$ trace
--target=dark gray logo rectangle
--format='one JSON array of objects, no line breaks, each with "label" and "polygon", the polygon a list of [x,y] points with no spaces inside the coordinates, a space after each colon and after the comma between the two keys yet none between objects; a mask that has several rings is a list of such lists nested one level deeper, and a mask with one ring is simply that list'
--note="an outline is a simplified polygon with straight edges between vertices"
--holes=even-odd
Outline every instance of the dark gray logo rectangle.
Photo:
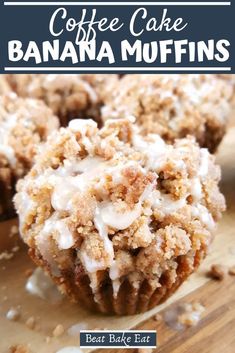
[{"label": "dark gray logo rectangle", "polygon": [[108,347],[116,348],[156,348],[157,344],[157,332],[154,330],[126,330],[122,331],[118,330],[117,331],[109,330],[103,331],[105,330],[82,330],[80,333],[80,348],[110,348]]}]

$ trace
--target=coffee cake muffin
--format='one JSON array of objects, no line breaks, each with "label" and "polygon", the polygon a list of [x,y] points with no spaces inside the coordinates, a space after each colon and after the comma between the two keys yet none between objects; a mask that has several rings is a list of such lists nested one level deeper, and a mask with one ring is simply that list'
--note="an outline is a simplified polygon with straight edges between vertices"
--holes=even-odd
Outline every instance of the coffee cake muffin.
[{"label": "coffee cake muffin", "polygon": [[213,232],[225,206],[224,198],[217,187],[220,177],[220,168],[214,164],[214,157],[205,149],[200,149],[193,137],[177,140],[173,145],[167,144],[156,133],[144,138],[130,120],[107,120],[103,128],[99,130],[93,120],[72,120],[67,128],[62,128],[50,136],[41,153],[37,155],[35,164],[27,176],[18,182],[15,204],[20,220],[22,238],[28,244],[30,255],[37,264],[46,270],[58,285],[61,291],[88,308],[105,313],[132,314],[145,311],[166,300],[197,267],[206,254],[213,237]]},{"label": "coffee cake muffin", "polygon": [[230,110],[230,102],[232,98],[232,85],[214,75],[171,74],[173,75],[125,75],[120,81],[113,92],[112,96],[107,96],[106,101],[106,106],[102,108],[103,121],[110,118],[123,118],[133,115],[143,134],[152,133],[159,133],[165,141],[172,143],[175,138],[183,138],[189,134],[194,135],[201,147],[207,147],[211,152],[215,151],[225,133],[227,121]]},{"label": "coffee cake muffin", "polygon": [[230,82],[232,85],[235,85],[235,74],[219,74],[217,75],[218,77]]},{"label": "coffee cake muffin", "polygon": [[100,107],[105,96],[110,94],[118,80],[118,75],[107,75],[77,74],[24,74],[22,75],[8,75],[8,81],[12,88],[19,96],[26,97],[31,97],[44,100],[44,101],[60,119],[62,125],[67,126],[68,122],[73,118],[84,118],[91,117],[100,123]]},{"label": "coffee cake muffin", "polygon": [[33,164],[33,159],[38,145],[46,139],[49,133],[58,128],[59,121],[53,114],[51,110],[41,101],[33,99],[26,99],[18,98],[14,92],[9,94],[0,96],[0,191],[1,195],[0,202],[0,220],[13,214],[12,198],[14,193],[16,180],[25,175]]}]

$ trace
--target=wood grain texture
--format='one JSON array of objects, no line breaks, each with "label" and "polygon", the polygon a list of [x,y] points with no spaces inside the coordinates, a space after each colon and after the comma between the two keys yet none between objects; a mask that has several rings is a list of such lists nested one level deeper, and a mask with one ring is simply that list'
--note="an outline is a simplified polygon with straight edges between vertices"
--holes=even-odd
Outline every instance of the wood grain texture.
[{"label": "wood grain texture", "polygon": [[[235,277],[231,276],[227,276],[227,278],[221,282],[214,280],[210,281],[198,289],[168,307],[160,312],[163,319],[165,312],[182,303],[190,303],[194,301],[200,301],[204,305],[206,309],[197,325],[180,331],[173,330],[166,324],[164,320],[157,321],[152,318],[137,326],[138,329],[151,330],[157,330],[158,334],[158,348],[154,351],[158,353],[235,353]],[[126,349],[118,350],[106,350],[106,353],[134,353],[135,350]],[[97,353],[104,353],[104,350],[98,350]]]}]

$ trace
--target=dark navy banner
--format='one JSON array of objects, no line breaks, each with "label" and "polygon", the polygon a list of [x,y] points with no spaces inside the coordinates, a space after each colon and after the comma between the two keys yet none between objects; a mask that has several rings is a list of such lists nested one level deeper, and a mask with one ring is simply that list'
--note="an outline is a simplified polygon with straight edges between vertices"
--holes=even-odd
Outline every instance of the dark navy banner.
[{"label": "dark navy banner", "polygon": [[148,331],[144,330],[139,330],[115,331],[94,330],[96,331],[89,330],[85,330],[80,332],[80,348],[111,348],[109,347],[117,348],[156,348],[157,344],[157,332],[152,330]]},{"label": "dark navy banner", "polygon": [[139,72],[212,72],[235,73],[235,50],[234,45],[235,31],[234,20],[235,16],[234,1],[149,1],[145,2],[131,1],[63,1],[59,2],[49,1],[18,1],[1,1],[0,18],[0,73],[14,72],[18,73],[29,72]]}]

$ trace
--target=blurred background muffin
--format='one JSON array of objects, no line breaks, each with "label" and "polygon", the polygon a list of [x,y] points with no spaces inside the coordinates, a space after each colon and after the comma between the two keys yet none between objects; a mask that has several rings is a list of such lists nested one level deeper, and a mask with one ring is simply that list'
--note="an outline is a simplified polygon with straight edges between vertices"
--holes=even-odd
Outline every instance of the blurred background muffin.
[{"label": "blurred background muffin", "polygon": [[58,115],[61,123],[63,126],[67,126],[68,122],[73,118],[92,118],[99,122],[100,122],[100,107],[103,103],[104,97],[110,94],[118,80],[118,75],[105,75],[99,74],[95,75],[89,74],[24,74],[22,75],[8,75],[7,79],[12,89],[21,97],[30,97],[44,100],[45,103],[53,110],[54,114]]},{"label": "blurred background muffin", "polygon": [[225,134],[227,123],[231,108],[231,103],[233,92],[233,87],[230,81],[222,79],[215,75],[206,74],[195,75],[191,74],[149,75],[137,74],[139,75],[124,75],[116,86],[111,95],[107,96],[105,101],[105,105],[102,109],[102,116],[104,121],[111,118],[122,118],[133,116],[136,118],[136,122],[140,127],[143,135],[150,133],[158,133],[166,141],[172,143],[175,138],[182,138],[188,135],[194,135],[201,147],[207,147],[212,152],[214,152]]},{"label": "blurred background muffin", "polygon": [[13,214],[13,209],[12,198],[14,193],[16,181],[27,173],[32,166],[34,157],[37,149],[50,133],[59,127],[59,122],[51,110],[41,101],[34,99],[28,99],[18,98],[15,93],[11,93],[0,96],[0,191],[1,195],[0,204],[0,220]]}]

